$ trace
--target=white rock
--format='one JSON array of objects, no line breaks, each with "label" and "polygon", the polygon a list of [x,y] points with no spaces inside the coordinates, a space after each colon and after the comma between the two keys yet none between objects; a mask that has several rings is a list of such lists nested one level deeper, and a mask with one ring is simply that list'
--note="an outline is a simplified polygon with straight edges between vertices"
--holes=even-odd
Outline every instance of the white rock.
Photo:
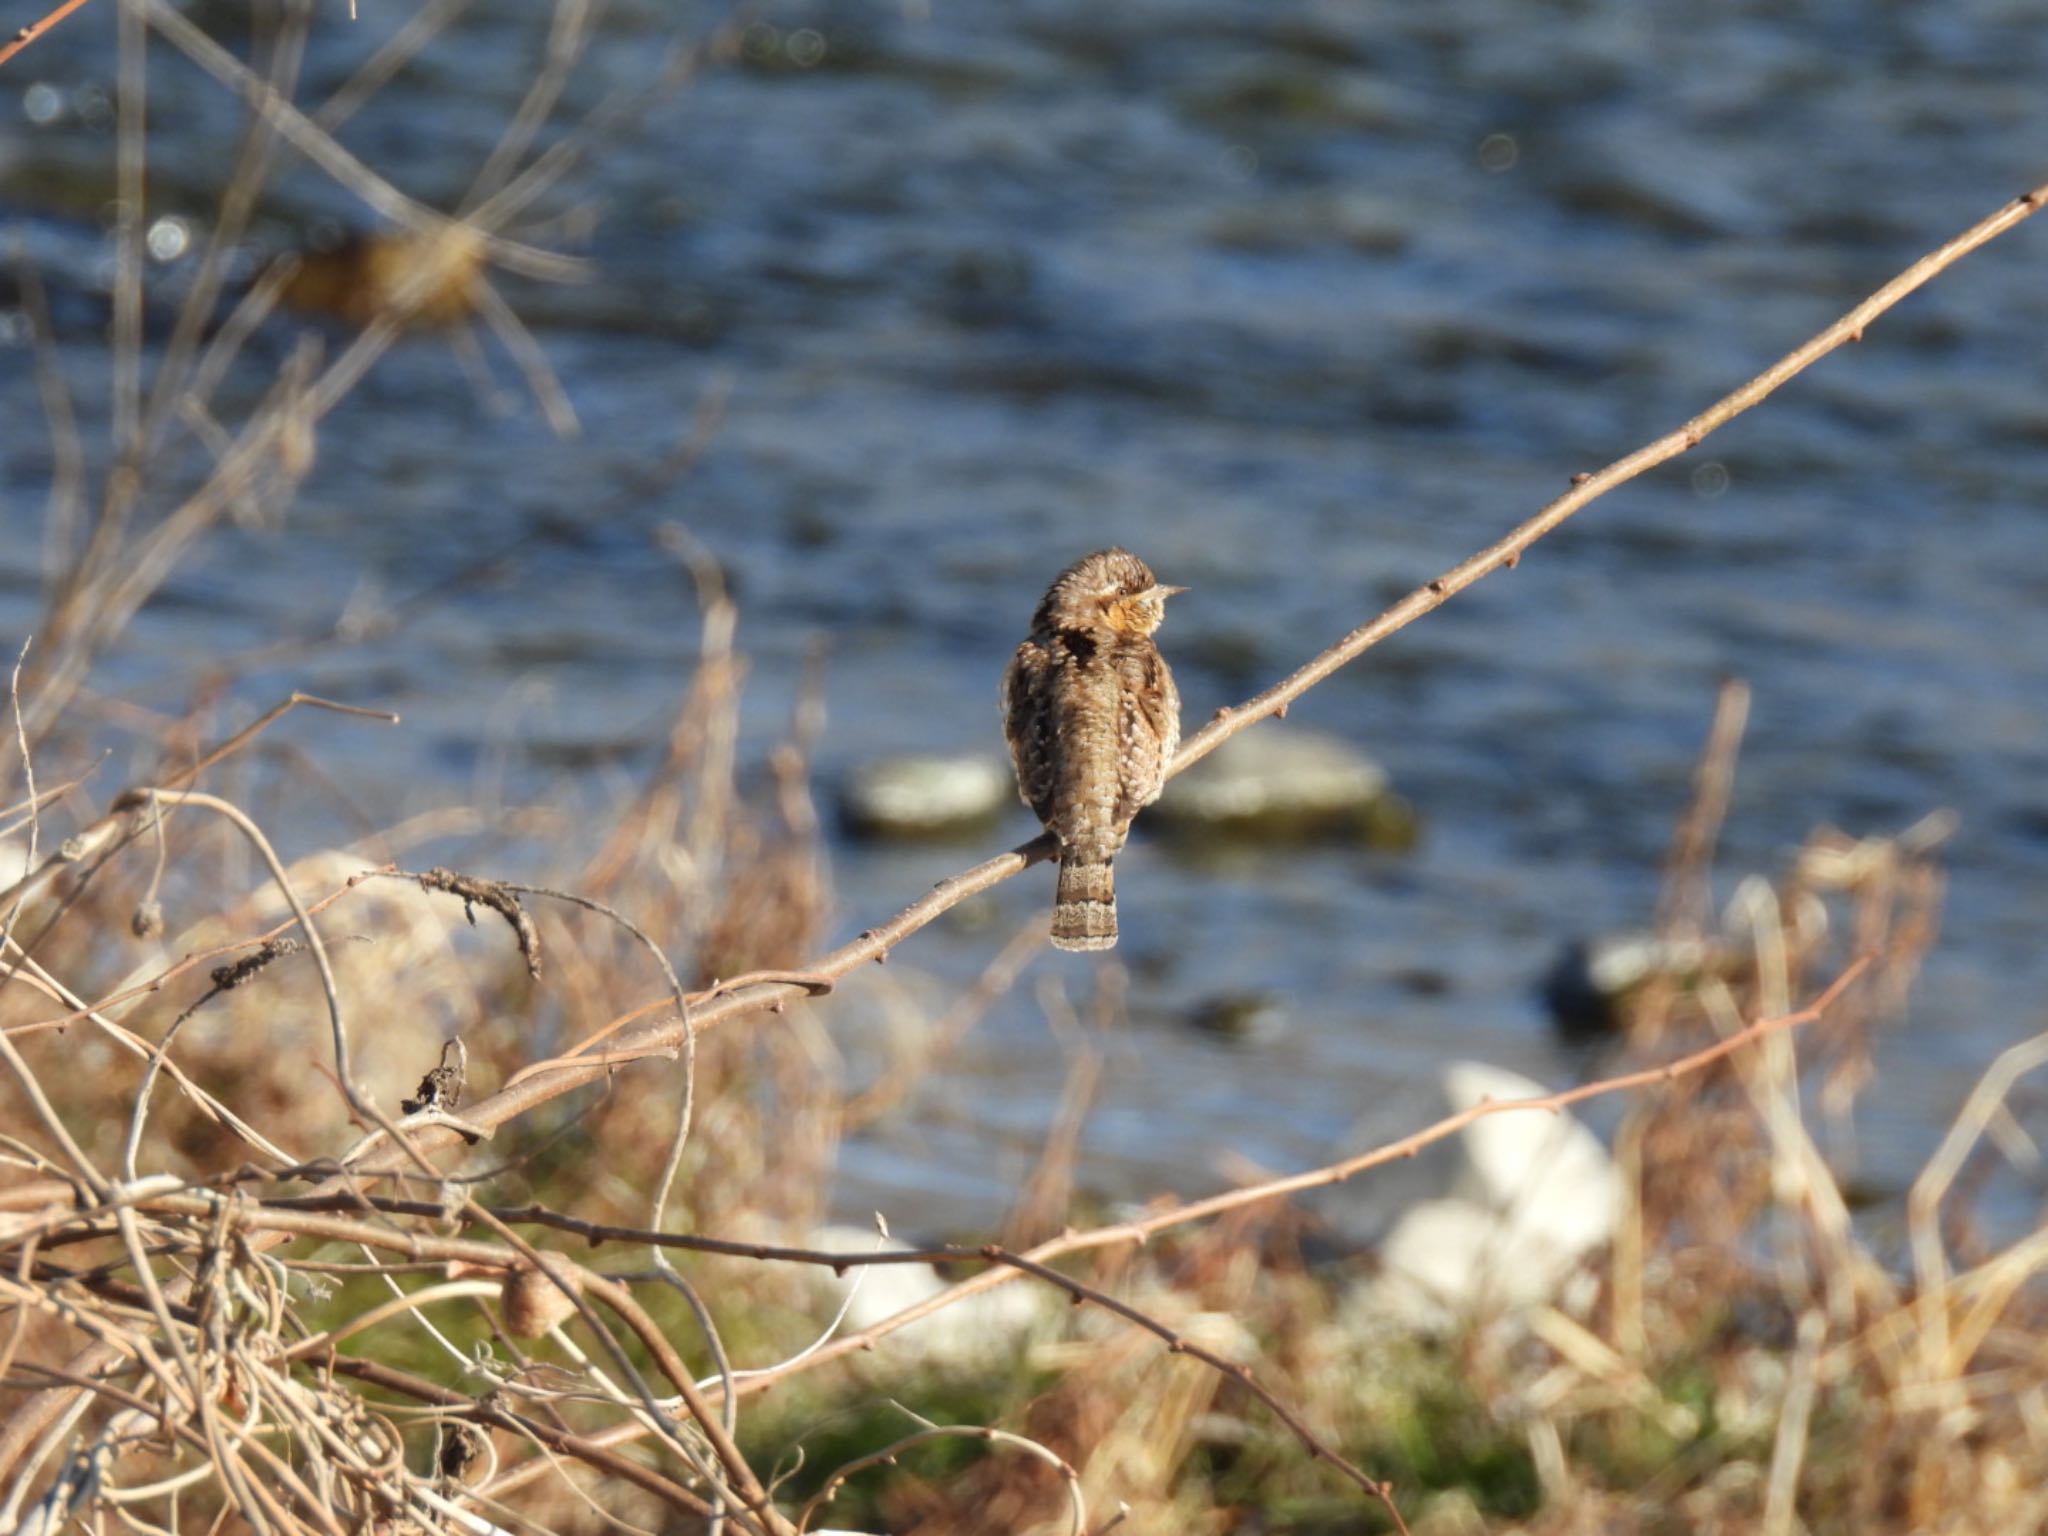
[{"label": "white rock", "polygon": [[1347,741],[1329,734],[1267,723],[1234,737],[1173,781],[1151,816],[1155,821],[1193,828],[1259,827],[1271,824],[1304,826],[1361,815],[1387,791],[1388,777],[1380,765]]},{"label": "white rock", "polygon": [[[374,1094],[388,1107],[394,1107],[439,1060],[443,1035],[434,1020],[463,1011],[475,984],[458,958],[471,930],[459,897],[423,891],[414,880],[381,877],[364,881],[315,920],[346,998],[369,976],[383,988],[391,977],[404,977],[404,1009],[366,1024],[359,1013],[351,1014],[359,1069]],[[134,965],[112,991],[129,992],[145,986],[176,955],[241,944],[253,929],[290,921],[293,913],[273,878],[262,874],[246,901],[224,910],[210,905],[198,920],[168,936],[133,944]],[[328,849],[303,856],[286,868],[293,890],[308,907],[338,892],[380,861],[345,849]],[[328,1025],[323,1013],[311,1019],[293,1010],[266,1009],[260,1027],[310,1075],[313,1061],[329,1058]],[[517,967],[519,956],[510,930],[494,912],[477,912],[482,945],[496,946],[500,963]],[[109,1010],[115,1017],[149,1004],[154,994],[143,993]],[[294,971],[314,975],[311,957],[301,954],[284,963]],[[173,925],[184,915],[181,902],[166,904]],[[205,1028],[222,1010],[213,1010],[190,1027]],[[372,939],[372,943],[343,942],[343,935]],[[471,1081],[472,1098],[490,1086]],[[303,939],[295,923],[286,936]]]},{"label": "white rock", "polygon": [[[1597,1137],[1567,1111],[1512,1110],[1483,1117],[1460,1132],[1462,1163],[1453,1193],[1498,1215],[1516,1234],[1539,1239],[1573,1260],[1610,1239],[1620,1216],[1622,1192],[1611,1157]],[[1504,1101],[1547,1096],[1550,1090],[1521,1074],[1483,1062],[1454,1062],[1444,1073],[1442,1087],[1451,1110],[1460,1112],[1485,1100]]]},{"label": "white rock", "polygon": [[1009,767],[990,758],[975,756],[900,755],[862,765],[849,776],[841,797],[842,814],[854,833],[874,837],[922,837],[947,835],[975,830],[991,822],[1017,798]]},{"label": "white rock", "polygon": [[[1533,1109],[1490,1114],[1465,1127],[1456,1138],[1457,1156],[1443,1190],[1402,1210],[1379,1246],[1381,1271],[1365,1290],[1367,1303],[1416,1327],[1440,1327],[1561,1299],[1584,1258],[1611,1239],[1620,1215],[1623,1192],[1611,1158],[1591,1131],[1567,1113]],[[1482,1063],[1459,1062],[1446,1069],[1441,1086],[1452,1111],[1461,1111],[1481,1102],[1543,1097],[1549,1090],[1520,1074]]]},{"label": "white rock", "polygon": [[[1059,1296],[1026,1276],[956,1302],[889,1335],[880,1346],[884,1351],[896,1350],[915,1364],[943,1369],[970,1370],[991,1364],[1026,1345],[1057,1315]],[[860,1333],[950,1289],[952,1285],[927,1263],[852,1265],[842,1277],[823,1267],[818,1270],[827,1304],[826,1318],[844,1304],[840,1333]],[[879,1240],[874,1230],[832,1225],[813,1232],[805,1246],[828,1253],[907,1252],[913,1248],[893,1239]]]},{"label": "white rock", "polygon": [[1460,1319],[1541,1299],[1545,1288],[1536,1282],[1527,1265],[1505,1266],[1501,1263],[1501,1226],[1488,1212],[1461,1199],[1424,1200],[1402,1214],[1380,1248],[1381,1272],[1370,1289],[1378,1306],[1414,1326],[1445,1327]]}]

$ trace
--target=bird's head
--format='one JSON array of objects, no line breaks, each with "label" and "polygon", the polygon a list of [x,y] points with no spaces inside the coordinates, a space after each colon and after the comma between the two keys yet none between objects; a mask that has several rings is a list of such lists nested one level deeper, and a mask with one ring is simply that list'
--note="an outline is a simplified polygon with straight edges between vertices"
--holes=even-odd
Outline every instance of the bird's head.
[{"label": "bird's head", "polygon": [[1161,626],[1166,599],[1186,588],[1159,584],[1146,564],[1129,551],[1114,548],[1088,554],[1061,574],[1048,591],[1035,617],[1035,627],[1053,631],[1104,629],[1119,633],[1149,636]]}]

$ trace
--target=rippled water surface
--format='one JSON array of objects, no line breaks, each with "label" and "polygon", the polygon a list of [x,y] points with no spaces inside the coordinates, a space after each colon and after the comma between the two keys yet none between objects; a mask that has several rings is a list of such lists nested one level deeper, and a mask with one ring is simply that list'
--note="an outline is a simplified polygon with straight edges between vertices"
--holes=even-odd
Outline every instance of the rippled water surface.
[{"label": "rippled water surface", "polygon": [[[773,6],[743,52],[608,147],[539,211],[589,220],[590,283],[503,282],[582,414],[584,438],[555,442],[500,354],[496,410],[437,339],[402,344],[322,429],[320,461],[284,531],[224,531],[184,566],[96,679],[105,692],[174,711],[214,663],[331,630],[351,604],[436,590],[503,548],[487,579],[456,582],[383,639],[272,654],[237,685],[255,702],[295,686],[402,710],[400,733],[319,732],[320,759],[378,819],[462,798],[505,757],[514,792],[607,795],[652,761],[695,654],[695,608],[652,530],[679,520],[728,565],[742,601],[751,752],[780,735],[808,646],[829,644],[822,779],[895,749],[996,750],[995,681],[1046,579],[1077,552],[1120,540],[1188,587],[1163,634],[1193,723],[1259,687],[1536,509],[1567,481],[1685,420],[1931,247],[2048,174],[2048,32],[2025,4],[1555,4],[970,4]],[[1411,1126],[1441,1062],[1475,1054],[1561,1081],[1581,1065],[1551,1043],[1532,986],[1568,937],[1643,921],[1721,675],[1747,677],[1756,697],[1722,868],[1775,874],[1812,826],[1893,832],[1939,805],[1960,811],[1944,935],[1864,1109],[1869,1177],[1908,1178],[1990,1054],[2039,1026],[2048,978],[2048,225],[1999,240],[1696,454],[1605,499],[1529,556],[1311,693],[1292,716],[1374,752],[1426,820],[1422,846],[1406,858],[1342,848],[1191,864],[1142,839],[1120,866],[1133,999],[1087,1139],[1083,1181],[1113,1194],[1213,1185],[1226,1151],[1281,1168],[1323,1157],[1354,1118]],[[0,74],[0,194],[46,277],[89,420],[101,419],[112,137],[92,93],[112,89],[111,12],[85,11]],[[1025,984],[966,1049],[952,1082],[849,1153],[844,1203],[967,1223],[1000,1211],[1044,1131],[1064,1068]],[[540,6],[467,17],[348,126],[342,141],[423,201],[454,202],[529,80],[546,31]],[[0,620],[31,625],[49,454],[19,326],[0,356]],[[152,83],[152,216],[209,209],[238,122],[226,97],[158,44]],[[837,932],[857,932],[987,849],[839,847]],[[1050,892],[1037,870],[902,956],[945,977],[971,976]],[[567,99],[577,109],[653,67],[665,10],[614,4]],[[355,25],[322,7],[302,96],[317,102],[403,18],[367,0]],[[1226,990],[1284,993],[1289,1026],[1274,1042],[1228,1048],[1186,1029],[1200,1001]],[[365,217],[347,195],[299,164],[257,225],[266,240]],[[681,481],[635,491],[709,398],[724,412],[703,460]],[[152,266],[164,331],[185,264]],[[1090,966],[1058,965],[1078,999]]]}]

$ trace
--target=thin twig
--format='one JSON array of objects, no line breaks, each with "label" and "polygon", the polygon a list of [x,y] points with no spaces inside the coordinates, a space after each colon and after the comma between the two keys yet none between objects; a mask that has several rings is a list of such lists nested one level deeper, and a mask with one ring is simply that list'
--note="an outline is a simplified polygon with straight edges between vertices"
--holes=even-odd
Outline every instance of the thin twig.
[{"label": "thin twig", "polygon": [[830,1503],[851,1478],[874,1466],[894,1463],[900,1453],[924,1443],[944,1438],[962,1438],[1019,1449],[1053,1467],[1063,1477],[1070,1504],[1069,1536],[1088,1536],[1087,1509],[1080,1474],[1063,1458],[1045,1446],[1023,1435],[971,1424],[937,1425],[925,1421],[928,1427],[840,1466],[800,1512],[795,1526],[800,1534],[809,1530],[811,1518]]},{"label": "thin twig", "polygon": [[44,535],[44,580],[55,581],[73,553],[76,526],[82,509],[85,479],[84,450],[71,390],[63,368],[61,352],[50,315],[42,276],[18,234],[9,244],[23,314],[28,320],[33,345],[36,379],[48,427],[53,461]]},{"label": "thin twig", "polygon": [[258,852],[303,933],[319,974],[329,1014],[336,1073],[351,1107],[363,1113],[362,1094],[353,1077],[347,1036],[339,990],[325,945],[313,923],[311,913],[296,892],[286,868],[259,827],[240,808],[223,799],[203,792],[162,788],[149,788],[130,792],[156,802],[212,811],[235,826]]},{"label": "thin twig", "polygon": [[2032,216],[2048,199],[2048,182],[2017,197],[1915,263],[1824,330],[1678,428],[1594,473],[1573,476],[1573,488],[1495,543],[1405,597],[1369,623],[1358,628],[1285,679],[1240,706],[1225,710],[1182,745],[1169,772],[1185,770],[1249,724],[1280,711],[1309,689],[1368,650],[1496,570],[1514,567],[1528,548],[1592,502],[1643,473],[1696,447],[1707,435],[1758,404],[1819,359],[1847,343],[1861,340],[1867,327],[1898,302],[1967,255]]},{"label": "thin twig", "polygon": [[[33,641],[24,640],[10,675],[9,697],[14,727],[15,741],[21,758],[28,811],[29,833],[23,869],[33,869],[37,862],[41,829],[40,802],[36,787],[33,758],[23,721],[20,699],[21,670]],[[15,918],[21,906],[19,899],[0,904],[0,951],[11,936]]]},{"label": "thin twig", "polygon": [[1736,762],[1749,714],[1750,689],[1742,679],[1727,678],[1718,689],[1713,720],[1695,774],[1693,798],[1674,831],[1659,905],[1657,927],[1666,937],[1698,937],[1709,929],[1712,917],[1711,870],[1714,849],[1732,797]]},{"label": "thin twig", "polygon": [[84,5],[88,0],[63,0],[40,19],[20,27],[13,37],[0,47],[0,65],[4,65],[32,43],[48,33],[54,27]]},{"label": "thin twig", "polygon": [[200,67],[273,121],[280,136],[376,211],[418,233],[444,235],[480,242],[498,264],[529,277],[559,281],[581,277],[585,266],[580,260],[541,250],[490,232],[492,224],[480,214],[475,220],[451,220],[400,191],[312,123],[301,110],[164,0],[130,0],[152,27]]}]

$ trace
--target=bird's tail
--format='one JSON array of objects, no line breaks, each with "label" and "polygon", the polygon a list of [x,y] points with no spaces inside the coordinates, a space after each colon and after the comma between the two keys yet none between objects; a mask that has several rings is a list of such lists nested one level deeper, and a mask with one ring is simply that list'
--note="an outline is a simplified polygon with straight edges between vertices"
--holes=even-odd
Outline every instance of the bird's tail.
[{"label": "bird's tail", "polygon": [[1064,853],[1059,864],[1055,903],[1051,925],[1051,943],[1058,949],[1074,951],[1106,950],[1117,944],[1118,928],[1112,862],[1107,858],[1068,853]]}]

